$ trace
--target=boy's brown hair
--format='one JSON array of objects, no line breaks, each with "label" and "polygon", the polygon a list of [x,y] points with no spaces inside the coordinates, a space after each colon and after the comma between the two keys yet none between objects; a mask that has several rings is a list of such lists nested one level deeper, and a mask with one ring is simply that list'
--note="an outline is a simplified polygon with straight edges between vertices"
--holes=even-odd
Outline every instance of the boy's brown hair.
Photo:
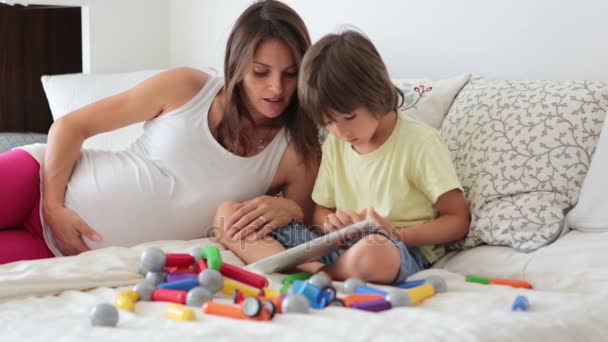
[{"label": "boy's brown hair", "polygon": [[335,112],[342,113],[350,113],[357,108],[365,107],[378,118],[392,111],[396,111],[403,104],[403,92],[392,83],[385,65],[372,42],[362,34],[352,30],[348,30],[341,33],[327,35],[312,46],[306,53],[302,62],[298,84],[298,94],[301,106],[316,123],[323,126],[335,120]]}]

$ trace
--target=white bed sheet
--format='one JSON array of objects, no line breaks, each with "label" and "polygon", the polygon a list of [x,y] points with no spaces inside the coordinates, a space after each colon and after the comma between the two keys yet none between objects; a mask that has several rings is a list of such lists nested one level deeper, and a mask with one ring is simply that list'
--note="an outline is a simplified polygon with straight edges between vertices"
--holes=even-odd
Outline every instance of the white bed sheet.
[{"label": "white bed sheet", "polygon": [[450,253],[433,266],[434,267],[461,274],[476,274],[490,277],[513,278],[526,280],[532,283],[536,289],[547,291],[580,292],[601,294],[608,295],[608,232],[591,232],[571,231],[552,244],[531,253],[522,253],[508,247],[482,246],[468,250]]},{"label": "white bed sheet", "polygon": [[[88,316],[90,308],[99,302],[111,302],[118,293],[141,279],[135,271],[140,252],[148,245],[157,245],[169,252],[188,252],[194,247],[212,243],[209,239],[185,242],[167,241],[130,248],[110,248],[90,252],[74,257],[16,263],[0,266],[0,341],[115,341],[199,341],[210,338],[214,340],[334,340],[346,338],[350,341],[387,340],[459,340],[482,341],[491,340],[512,341],[549,339],[556,340],[600,340],[608,335],[608,299],[603,291],[592,291],[608,287],[608,279],[599,276],[590,286],[588,279],[579,275],[596,274],[593,263],[587,263],[588,269],[577,275],[566,270],[565,276],[558,277],[557,262],[536,261],[533,255],[497,254],[499,260],[524,261],[520,276],[533,282],[537,290],[522,290],[501,286],[491,286],[467,283],[457,270],[470,270],[491,276],[492,267],[479,266],[491,262],[493,252],[485,255],[485,259],[475,259],[476,269],[463,259],[478,252],[474,250],[465,252],[446,261],[447,270],[433,269],[416,274],[413,278],[422,278],[432,274],[442,275],[448,282],[449,292],[437,295],[415,308],[399,308],[380,313],[370,313],[341,308],[330,308],[307,315],[295,314],[277,315],[272,322],[248,322],[204,315],[197,309],[197,322],[175,322],[163,317],[167,303],[138,302],[136,313],[121,312],[117,328],[90,327]],[[569,241],[585,245],[585,250],[601,248],[597,236],[566,235],[563,245],[556,243],[555,253],[549,248],[535,253],[549,257],[580,248],[569,245]],[[511,302],[519,294],[525,294],[530,302],[531,312],[510,312]],[[224,250],[222,254],[224,260],[239,265],[243,264],[231,253]],[[279,288],[280,274],[270,276],[271,287]],[[505,272],[493,271],[506,278]],[[511,267],[508,272],[515,272],[517,267]],[[227,301],[227,297],[217,299]]]}]

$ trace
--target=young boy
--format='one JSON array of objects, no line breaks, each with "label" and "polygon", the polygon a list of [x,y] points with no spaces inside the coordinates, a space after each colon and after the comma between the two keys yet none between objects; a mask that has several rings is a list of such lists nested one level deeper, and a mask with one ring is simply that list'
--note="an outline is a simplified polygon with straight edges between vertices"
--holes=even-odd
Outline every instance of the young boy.
[{"label": "young boy", "polygon": [[[340,34],[330,34],[312,46],[305,55],[300,71],[298,91],[301,106],[317,123],[326,127],[330,134],[324,144],[321,164],[312,195],[315,204],[314,224],[325,234],[370,217],[381,226],[377,232],[348,243],[347,248],[332,253],[318,262],[303,264],[300,269],[326,272],[333,280],[343,280],[355,276],[369,282],[388,284],[403,281],[410,275],[429,267],[445,254],[442,244],[465,237],[469,229],[470,214],[446,146],[436,130],[397,112],[403,97],[401,91],[393,85],[381,57],[371,42],[359,32],[347,31]],[[319,236],[297,223],[274,230],[268,243],[261,246],[265,254],[294,246]],[[272,238],[282,244],[272,244]]]}]

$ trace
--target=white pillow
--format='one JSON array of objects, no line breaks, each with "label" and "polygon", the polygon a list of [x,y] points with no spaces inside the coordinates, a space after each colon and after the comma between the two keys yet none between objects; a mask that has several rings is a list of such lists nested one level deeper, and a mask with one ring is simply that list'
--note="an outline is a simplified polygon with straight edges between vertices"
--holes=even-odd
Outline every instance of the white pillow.
[{"label": "white pillow", "polygon": [[399,111],[404,112],[415,119],[433,127],[439,129],[455,98],[459,92],[469,80],[471,74],[464,74],[452,78],[434,81],[423,79],[393,79],[393,83],[404,92],[404,103]]},{"label": "white pillow", "polygon": [[595,231],[608,230],[608,197],[606,197],[606,191],[608,188],[608,117],[604,121],[598,142],[590,164],[589,170],[583,182],[578,202],[572,210],[567,214],[566,219],[568,226],[571,228],[583,231]]},{"label": "white pillow", "polygon": [[[142,81],[161,72],[163,70],[147,70],[134,72],[110,74],[87,74],[43,75],[41,79],[49,104],[54,121],[66,114],[93,102],[129,89]],[[114,151],[125,149],[143,133],[143,123],[138,123],[111,132],[103,133],[86,140],[82,146],[89,148]]]}]

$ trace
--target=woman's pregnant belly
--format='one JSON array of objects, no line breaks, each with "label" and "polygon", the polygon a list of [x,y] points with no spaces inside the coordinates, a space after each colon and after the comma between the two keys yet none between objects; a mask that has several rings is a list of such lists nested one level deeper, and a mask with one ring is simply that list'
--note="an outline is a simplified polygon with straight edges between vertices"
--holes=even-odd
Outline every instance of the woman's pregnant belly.
[{"label": "woman's pregnant belly", "polygon": [[[214,212],[215,207],[206,209],[210,213],[201,213],[192,207],[200,206],[201,199],[191,195],[185,195],[184,185],[176,181],[174,176],[159,168],[153,163],[130,151],[122,153],[95,151],[85,151],[75,168],[66,190],[65,205],[73,210],[92,228],[98,232],[103,240],[95,242],[84,238],[86,244],[93,249],[111,246],[131,246],[148,241],[193,239],[202,237],[204,221]],[[193,211],[198,213],[192,216]]]}]

